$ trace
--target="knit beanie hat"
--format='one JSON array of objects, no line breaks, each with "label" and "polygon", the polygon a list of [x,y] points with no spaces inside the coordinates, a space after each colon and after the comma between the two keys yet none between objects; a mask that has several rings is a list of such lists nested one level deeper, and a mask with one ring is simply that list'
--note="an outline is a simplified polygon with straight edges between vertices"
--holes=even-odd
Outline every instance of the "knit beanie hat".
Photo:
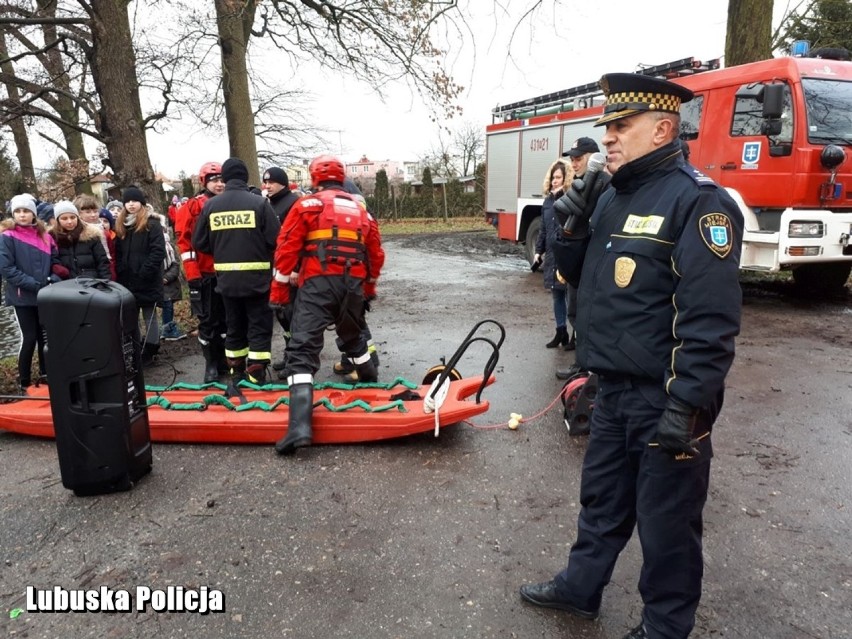
[{"label": "knit beanie hat", "polygon": [[[110,229],[114,228],[115,221],[115,217],[109,209],[109,207],[100,209],[99,214],[99,218],[106,219],[109,225]],[[120,202],[117,205],[122,206]],[[116,202],[111,202],[112,205]]]},{"label": "knit beanie hat", "polygon": [[279,167],[270,167],[265,172],[262,178],[264,182],[274,182],[289,188],[289,180],[285,171]]},{"label": "knit beanie hat", "polygon": [[133,201],[138,202],[144,206],[147,204],[147,198],[142,190],[135,186],[129,186],[122,191],[122,200],[123,204]]},{"label": "knit beanie hat", "polygon": [[79,212],[75,205],[71,202],[67,200],[62,200],[55,203],[53,209],[54,207],[54,216],[58,219],[61,215],[66,214],[72,214],[79,217]]},{"label": "knit beanie hat", "polygon": [[222,166],[222,177],[225,182],[236,179],[246,182],[248,181],[248,170],[246,165],[241,159],[232,157],[227,159]]},{"label": "knit beanie hat", "polygon": [[116,208],[123,209],[125,204],[120,200],[110,200],[106,206],[106,210],[112,213],[112,210]]},{"label": "knit beanie hat", "polygon": [[23,194],[19,195],[13,196],[10,202],[10,210],[13,212],[21,207],[32,212],[35,217],[37,214],[37,209],[35,201],[31,195],[27,194]]}]

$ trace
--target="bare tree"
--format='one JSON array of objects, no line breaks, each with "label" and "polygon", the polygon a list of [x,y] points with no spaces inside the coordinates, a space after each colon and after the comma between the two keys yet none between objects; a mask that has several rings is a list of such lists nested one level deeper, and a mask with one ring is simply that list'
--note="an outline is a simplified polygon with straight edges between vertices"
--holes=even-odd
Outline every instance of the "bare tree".
[{"label": "bare tree", "polygon": [[773,4],[773,0],[729,0],[725,54],[725,63],[728,67],[770,58],[772,46],[772,36],[771,27]]},{"label": "bare tree", "polygon": [[462,176],[472,175],[476,167],[484,158],[485,145],[484,132],[481,126],[471,122],[464,122],[453,134],[453,144],[459,159],[459,174]]},{"label": "bare tree", "polygon": [[[37,187],[31,149],[24,122],[22,118],[17,117],[11,120],[9,124],[17,151],[17,155],[21,176],[21,187],[27,192],[38,196]],[[14,70],[12,62],[8,58],[8,53],[5,40],[6,35],[0,32],[0,72],[4,76],[14,76]],[[20,92],[15,83],[4,79],[3,83],[6,89],[7,95],[6,102],[12,110],[20,110]]]}]

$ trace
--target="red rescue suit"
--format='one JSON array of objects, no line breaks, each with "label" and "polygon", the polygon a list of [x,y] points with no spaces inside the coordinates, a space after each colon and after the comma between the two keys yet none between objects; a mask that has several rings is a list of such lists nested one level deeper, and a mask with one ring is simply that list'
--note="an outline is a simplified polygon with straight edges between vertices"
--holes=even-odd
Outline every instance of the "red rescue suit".
[{"label": "red rescue suit", "polygon": [[301,287],[306,280],[318,276],[346,275],[364,281],[365,296],[375,296],[375,288],[385,257],[375,220],[355,198],[341,190],[329,189],[302,198],[294,204],[279,233],[274,266],[274,280],[270,298],[271,304],[286,304],[290,302],[288,281],[290,273],[298,273],[296,284]]},{"label": "red rescue suit", "polygon": [[293,311],[290,340],[286,349],[285,376],[314,373],[319,370],[324,331],[334,323],[342,350],[358,365],[370,361],[364,330],[363,306],[365,294],[375,295],[375,285],[384,262],[384,253],[374,220],[363,206],[351,195],[341,190],[330,188],[302,198],[291,209],[281,230],[275,256],[275,273],[269,302],[274,305],[290,304],[290,274],[300,288]]},{"label": "red rescue suit", "polygon": [[201,279],[202,274],[215,275],[212,255],[195,251],[192,241],[192,237],[197,221],[206,202],[212,197],[209,192],[204,191],[185,202],[176,210],[175,231],[176,240],[187,281]]}]

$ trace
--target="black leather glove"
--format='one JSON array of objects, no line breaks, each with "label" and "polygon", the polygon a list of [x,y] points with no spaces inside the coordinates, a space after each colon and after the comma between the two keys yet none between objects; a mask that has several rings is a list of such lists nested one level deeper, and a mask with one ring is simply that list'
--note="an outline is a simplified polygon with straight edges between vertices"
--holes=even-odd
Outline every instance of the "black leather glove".
[{"label": "black leather glove", "polygon": [[273,311],[275,317],[279,324],[286,333],[290,333],[293,314],[293,306],[292,302],[287,304],[279,305],[270,305]]},{"label": "black leather glove", "polygon": [[691,456],[699,456],[700,452],[697,448],[697,440],[693,437],[694,429],[699,410],[688,405],[675,398],[670,397],[657,426],[657,441],[662,448],[673,454],[685,454]]},{"label": "black leather glove", "polygon": [[577,179],[572,182],[571,186],[554,204],[554,209],[557,221],[562,228],[571,216],[583,217],[586,201],[583,195],[584,185],[582,180]]}]

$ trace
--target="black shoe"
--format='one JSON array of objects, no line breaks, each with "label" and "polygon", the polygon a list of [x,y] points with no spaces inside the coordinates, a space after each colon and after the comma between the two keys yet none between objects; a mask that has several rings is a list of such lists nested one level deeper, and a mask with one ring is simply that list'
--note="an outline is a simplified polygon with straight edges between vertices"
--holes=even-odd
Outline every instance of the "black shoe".
[{"label": "black shoe", "polygon": [[568,380],[582,370],[576,363],[575,363],[570,366],[566,368],[558,368],[555,374],[556,378],[560,380]]},{"label": "black shoe", "polygon": [[277,360],[272,363],[272,369],[276,371],[283,371],[286,366],[286,359],[287,358],[283,357],[279,360]]},{"label": "black shoe", "polygon": [[557,327],[555,337],[545,345],[547,349],[555,348],[561,344],[568,336],[566,327]]},{"label": "black shoe", "polygon": [[564,351],[572,351],[576,349],[576,334],[573,330],[570,334],[566,334],[565,338],[564,338],[561,343]]},{"label": "black shoe", "polygon": [[552,581],[536,584],[531,584],[525,585],[520,588],[520,595],[526,601],[535,605],[567,611],[581,618],[591,620],[596,619],[599,615],[599,610],[591,611],[583,610],[560,598],[556,590],[556,583]]},{"label": "black shoe", "polygon": [[645,629],[644,624],[640,624],[640,625],[631,630],[623,639],[647,639],[648,635]]}]

